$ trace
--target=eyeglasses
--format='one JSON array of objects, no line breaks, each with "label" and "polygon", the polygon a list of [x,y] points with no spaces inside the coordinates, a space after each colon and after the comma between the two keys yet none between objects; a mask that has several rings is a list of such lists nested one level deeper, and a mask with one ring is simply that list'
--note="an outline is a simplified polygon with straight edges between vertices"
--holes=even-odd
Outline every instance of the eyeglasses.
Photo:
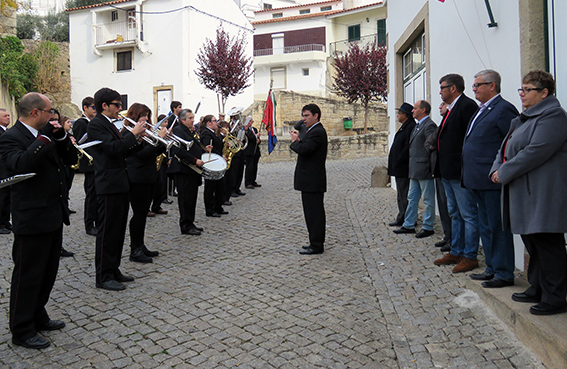
[{"label": "eyeglasses", "polygon": [[57,113],[56,109],[52,108],[52,109],[45,110],[41,109],[37,109],[42,112],[47,112],[53,115]]},{"label": "eyeglasses", "polygon": [[106,105],[115,105],[117,107],[122,107],[122,103],[120,102],[115,103],[117,102],[111,102]]},{"label": "eyeglasses", "polygon": [[521,88],[517,90],[520,95],[523,94],[525,95],[534,90],[539,91],[543,90],[543,88]]},{"label": "eyeglasses", "polygon": [[479,89],[477,88],[483,85],[488,85],[494,82],[483,82],[481,83],[476,83],[472,85],[473,90],[474,89]]},{"label": "eyeglasses", "polygon": [[95,109],[95,105],[88,105],[87,108]]},{"label": "eyeglasses", "polygon": [[453,86],[455,85],[448,85],[444,86],[440,86],[440,90],[442,90],[446,88],[448,88]]}]

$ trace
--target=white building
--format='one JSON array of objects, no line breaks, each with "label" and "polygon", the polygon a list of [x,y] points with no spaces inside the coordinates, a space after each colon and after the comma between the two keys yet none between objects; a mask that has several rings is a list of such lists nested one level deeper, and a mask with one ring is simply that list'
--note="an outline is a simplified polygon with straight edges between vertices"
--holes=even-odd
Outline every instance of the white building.
[{"label": "white building", "polygon": [[[437,0],[388,1],[388,48],[389,80],[388,114],[390,118],[390,143],[397,129],[395,108],[400,106],[404,101],[412,104],[421,98],[429,101],[433,107],[431,117],[438,123],[440,119],[437,108],[441,102],[438,80],[445,74],[458,73],[464,77],[466,85],[465,94],[474,99],[471,86],[477,72],[484,69],[494,69],[502,75],[502,96],[513,104],[521,111],[521,102],[517,93],[523,75],[532,69],[547,69],[556,75],[558,88],[557,96],[567,104],[567,68],[564,62],[566,56],[567,26],[561,21],[567,14],[567,1],[547,0],[549,13],[545,13],[544,1],[522,0],[504,0],[492,1],[478,0],[441,2]],[[524,270],[523,243],[516,238],[516,267]],[[550,44],[545,46],[546,34]],[[544,29],[544,24],[549,24],[549,30]]]},{"label": "white building", "polygon": [[32,13],[33,14],[41,16],[45,16],[49,13],[57,13],[65,10],[65,0],[22,0],[23,9]]},{"label": "white building", "polygon": [[[202,86],[194,72],[198,67],[196,57],[206,39],[215,40],[217,28],[221,25],[232,36],[242,35],[247,41],[246,55],[252,56],[252,27],[233,0],[117,0],[109,3],[69,9],[70,21],[70,57],[72,88],[72,101],[79,106],[84,96],[91,96],[102,87],[109,87],[121,92],[126,107],[135,102],[143,103],[152,108],[155,116],[169,112],[169,105],[172,100],[182,101],[184,107],[194,109],[201,103],[197,116],[219,113],[216,94]],[[249,106],[253,100],[253,91],[250,86],[242,94],[228,98],[227,109],[233,106]]]}]

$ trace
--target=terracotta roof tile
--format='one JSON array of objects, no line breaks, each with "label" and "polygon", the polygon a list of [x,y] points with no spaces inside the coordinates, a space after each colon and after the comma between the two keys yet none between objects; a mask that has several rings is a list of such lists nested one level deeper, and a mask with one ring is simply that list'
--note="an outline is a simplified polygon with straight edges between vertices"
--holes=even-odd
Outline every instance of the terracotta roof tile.
[{"label": "terracotta roof tile", "polygon": [[260,10],[255,12],[256,13],[271,12],[269,11],[281,10],[297,8],[303,7],[307,7],[315,5],[320,5],[324,4],[342,2],[342,0],[330,0],[328,1],[318,2],[306,4],[297,5],[286,7],[277,8]]},{"label": "terracotta roof tile", "polygon": [[136,1],[134,0],[116,0],[114,1],[110,1],[102,3],[79,7],[74,8],[66,9],[67,12],[79,10],[81,10],[93,8],[108,5],[110,5],[122,3]]},{"label": "terracotta roof tile", "polygon": [[276,18],[265,20],[252,22],[250,23],[254,26],[255,25],[271,23],[287,21],[301,19],[326,16],[337,13],[343,12],[343,10],[335,10],[333,11],[321,12],[301,15]]}]

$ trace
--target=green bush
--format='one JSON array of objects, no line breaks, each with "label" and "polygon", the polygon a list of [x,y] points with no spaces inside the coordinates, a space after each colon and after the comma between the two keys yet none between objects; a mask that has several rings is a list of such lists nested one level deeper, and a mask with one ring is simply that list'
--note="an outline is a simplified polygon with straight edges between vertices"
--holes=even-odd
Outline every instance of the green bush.
[{"label": "green bush", "polygon": [[35,80],[38,69],[38,64],[31,55],[23,53],[24,47],[19,38],[12,36],[0,37],[0,74],[2,83],[7,86],[11,94],[18,99],[28,92],[35,90]]}]

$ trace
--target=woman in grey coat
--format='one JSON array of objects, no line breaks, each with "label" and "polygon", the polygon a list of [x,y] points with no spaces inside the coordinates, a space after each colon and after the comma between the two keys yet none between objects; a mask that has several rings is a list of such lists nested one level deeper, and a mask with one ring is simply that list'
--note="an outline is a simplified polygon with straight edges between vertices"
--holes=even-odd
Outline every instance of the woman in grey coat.
[{"label": "woman in grey coat", "polygon": [[567,114],[555,96],[555,82],[551,74],[543,71],[532,71],[523,78],[522,87],[519,92],[524,110],[512,123],[491,170],[491,179],[496,183],[502,183],[502,219],[504,227],[510,227],[513,234],[520,234],[530,256],[528,271],[528,280],[531,286],[524,293],[513,293],[512,299],[519,302],[538,303],[530,308],[530,313],[537,315],[551,315],[567,311],[567,257],[564,234],[567,230],[567,217],[562,215],[567,207],[567,134]]}]

